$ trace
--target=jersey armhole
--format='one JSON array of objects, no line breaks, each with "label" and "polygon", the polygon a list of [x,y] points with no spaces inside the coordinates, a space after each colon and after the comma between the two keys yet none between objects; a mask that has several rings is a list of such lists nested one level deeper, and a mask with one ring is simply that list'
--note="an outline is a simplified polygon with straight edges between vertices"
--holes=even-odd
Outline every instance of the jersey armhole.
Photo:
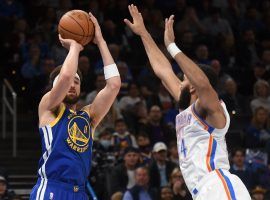
[{"label": "jersey armhole", "polygon": [[[86,106],[85,106],[80,110],[83,111],[88,115],[88,116],[90,120],[90,124],[92,133],[91,133],[93,141],[94,139],[95,132],[94,123],[95,123],[94,118],[90,116],[90,109],[91,104]],[[89,109],[87,109],[88,107]]]},{"label": "jersey armhole", "polygon": [[65,110],[65,105],[63,104],[61,104],[60,107],[58,114],[55,120],[54,120],[49,124],[51,128],[52,127],[55,126],[57,123],[61,118]]}]

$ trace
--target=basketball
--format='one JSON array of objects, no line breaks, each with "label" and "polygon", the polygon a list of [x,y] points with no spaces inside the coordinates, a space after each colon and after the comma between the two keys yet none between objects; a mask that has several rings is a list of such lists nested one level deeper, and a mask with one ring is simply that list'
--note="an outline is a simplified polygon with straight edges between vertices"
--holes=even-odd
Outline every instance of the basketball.
[{"label": "basketball", "polygon": [[65,39],[72,39],[84,46],[93,40],[94,36],[94,25],[90,18],[89,14],[84,11],[80,10],[71,10],[64,14],[61,18],[58,25],[58,31],[61,36]]}]

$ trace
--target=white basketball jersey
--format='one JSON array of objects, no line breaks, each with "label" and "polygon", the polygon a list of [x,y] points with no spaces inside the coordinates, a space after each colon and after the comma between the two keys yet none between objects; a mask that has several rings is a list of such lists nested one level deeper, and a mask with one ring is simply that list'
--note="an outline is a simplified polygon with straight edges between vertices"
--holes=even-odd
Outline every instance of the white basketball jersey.
[{"label": "white basketball jersey", "polygon": [[229,127],[230,122],[230,118],[225,105],[224,102],[221,102],[226,118],[226,126],[222,129],[217,129],[212,127],[205,122],[197,113],[195,109],[195,103],[190,106],[185,110],[179,113],[176,118],[176,128],[179,159],[180,168],[184,178],[186,184],[188,188],[191,193],[195,193],[197,191],[193,191],[201,179],[207,174],[212,171],[216,169],[220,169],[229,170],[230,167],[228,159],[228,155],[226,143],[225,139],[225,135]]}]

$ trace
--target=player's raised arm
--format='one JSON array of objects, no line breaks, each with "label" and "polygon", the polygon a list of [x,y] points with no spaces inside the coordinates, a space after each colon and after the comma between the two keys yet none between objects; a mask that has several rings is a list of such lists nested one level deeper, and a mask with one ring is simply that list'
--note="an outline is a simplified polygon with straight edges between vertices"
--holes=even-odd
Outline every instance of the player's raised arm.
[{"label": "player's raised arm", "polygon": [[[192,86],[196,89],[199,99],[196,104],[196,108],[198,108],[198,111],[201,112],[207,111],[207,113],[210,117],[210,118],[214,116],[221,115],[223,120],[221,120],[223,123],[218,122],[217,126],[223,127],[225,118],[223,114],[223,110],[220,104],[217,94],[211,85],[207,77],[197,64],[196,64],[182,52],[178,48],[174,43],[175,39],[173,29],[174,17],[172,14],[169,19],[166,19],[165,23],[164,42],[169,52],[176,61],[190,82]],[[216,122],[214,119],[214,125]]]},{"label": "player's raised arm", "polygon": [[92,104],[88,106],[90,109],[90,114],[93,118],[94,122],[94,126],[96,127],[109,110],[115,100],[116,97],[119,91],[121,86],[121,82],[120,75],[118,71],[117,67],[112,57],[105,40],[104,39],[102,35],[101,30],[96,18],[90,13],[89,14],[91,19],[94,24],[95,28],[95,35],[94,42],[98,47],[101,54],[104,66],[104,73],[106,81],[106,85],[97,95]]},{"label": "player's raised arm", "polygon": [[146,29],[143,20],[141,13],[140,14],[137,8],[137,7],[132,4],[128,6],[128,8],[134,22],[130,22],[128,19],[124,19],[124,21],[133,32],[141,37],[144,46],[151,65],[155,74],[161,79],[164,85],[168,90],[175,100],[179,101],[180,91],[180,86],[181,82],[174,73],[172,69],[171,65],[167,59],[160,50]]},{"label": "player's raised arm", "polygon": [[83,49],[82,45],[71,39],[63,39],[59,34],[59,39],[61,43],[65,48],[69,50],[68,54],[63,64],[60,72],[58,77],[55,80],[53,88],[47,93],[44,95],[39,105],[39,112],[42,113],[42,111],[50,110],[54,110],[57,106],[59,106],[65,97],[71,85],[74,80],[75,75],[77,71],[78,65],[78,59],[80,51]]}]

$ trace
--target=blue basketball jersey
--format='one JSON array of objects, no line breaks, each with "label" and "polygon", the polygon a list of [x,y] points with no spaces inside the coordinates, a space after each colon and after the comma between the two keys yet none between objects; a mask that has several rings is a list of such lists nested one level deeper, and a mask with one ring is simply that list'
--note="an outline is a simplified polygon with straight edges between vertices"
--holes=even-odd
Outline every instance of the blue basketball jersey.
[{"label": "blue basketball jersey", "polygon": [[38,176],[42,179],[55,180],[74,185],[85,185],[88,176],[90,172],[92,152],[93,135],[90,116],[87,112],[82,110],[77,112],[75,112],[65,107],[64,104],[61,104],[57,118],[50,124],[39,129],[41,137],[42,147],[42,157],[39,162]]}]

